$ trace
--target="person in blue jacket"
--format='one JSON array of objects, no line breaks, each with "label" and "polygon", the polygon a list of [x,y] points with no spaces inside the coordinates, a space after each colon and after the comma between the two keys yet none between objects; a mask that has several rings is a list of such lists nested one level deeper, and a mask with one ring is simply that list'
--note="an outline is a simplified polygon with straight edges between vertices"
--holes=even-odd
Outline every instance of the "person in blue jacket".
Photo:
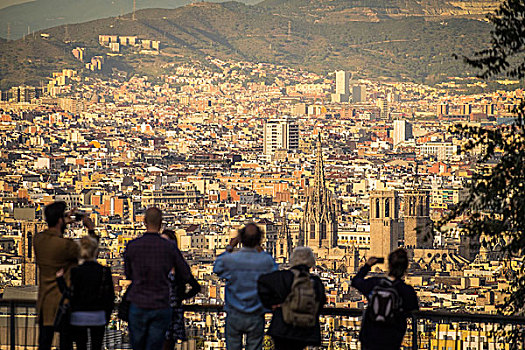
[{"label": "person in blue jacket", "polygon": [[[232,239],[225,252],[217,257],[214,267],[214,273],[226,281],[225,295],[226,327],[226,345],[228,350],[238,350],[242,349],[243,334],[246,336],[246,350],[257,350],[262,349],[264,336],[265,310],[259,298],[257,290],[257,281],[261,275],[277,270],[278,266],[270,254],[263,252],[260,246],[262,238],[262,230],[254,223],[249,223],[239,231],[238,237]],[[243,246],[239,251],[232,252],[239,239]]]}]

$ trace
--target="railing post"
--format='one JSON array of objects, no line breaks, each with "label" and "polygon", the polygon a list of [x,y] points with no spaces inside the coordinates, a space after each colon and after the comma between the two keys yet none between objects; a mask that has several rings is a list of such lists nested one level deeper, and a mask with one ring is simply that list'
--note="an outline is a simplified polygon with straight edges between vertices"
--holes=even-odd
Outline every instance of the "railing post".
[{"label": "railing post", "polygon": [[15,318],[15,301],[11,299],[10,304],[10,316],[9,320],[10,324],[10,350],[15,350],[16,348],[16,339]]},{"label": "railing post", "polygon": [[417,317],[413,314],[411,315],[412,325],[412,350],[418,350],[418,341],[419,337],[418,336],[417,321]]}]

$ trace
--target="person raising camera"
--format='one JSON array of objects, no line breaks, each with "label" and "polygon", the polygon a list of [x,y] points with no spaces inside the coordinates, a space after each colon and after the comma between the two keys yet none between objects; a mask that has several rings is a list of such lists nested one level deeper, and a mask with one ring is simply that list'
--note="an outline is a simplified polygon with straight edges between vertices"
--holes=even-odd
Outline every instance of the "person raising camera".
[{"label": "person raising camera", "polygon": [[412,286],[406,284],[402,279],[408,269],[408,256],[405,249],[400,248],[391,252],[388,257],[388,274],[384,277],[373,277],[365,278],[374,265],[383,263],[384,258],[370,257],[366,263],[360,269],[352,280],[352,286],[361,292],[368,300],[368,306],[364,314],[361,330],[359,337],[363,350],[399,350],[407,328],[407,319],[411,312],[419,309],[417,294]]},{"label": "person raising camera", "polygon": [[[95,233],[95,226],[93,222],[87,215],[83,215],[74,210],[68,212],[66,202],[58,201],[46,206],[44,210],[45,219],[48,226],[46,230],[36,234],[33,241],[36,263],[38,270],[38,290],[37,309],[39,328],[39,350],[51,349],[55,330],[53,326],[62,295],[56,280],[56,273],[63,268],[65,280],[69,281],[70,269],[78,264],[80,253],[79,245],[72,240],[64,237],[64,233],[68,225],[76,221],[82,221],[83,226],[87,229],[89,235],[99,240]],[[72,342],[69,332],[64,331],[60,333],[60,350],[66,350],[72,349]]]}]

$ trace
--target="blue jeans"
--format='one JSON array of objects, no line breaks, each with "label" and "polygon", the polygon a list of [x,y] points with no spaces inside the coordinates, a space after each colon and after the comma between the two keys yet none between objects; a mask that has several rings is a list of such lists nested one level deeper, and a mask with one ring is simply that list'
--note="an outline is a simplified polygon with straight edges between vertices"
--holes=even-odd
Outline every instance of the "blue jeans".
[{"label": "blue jeans", "polygon": [[129,328],[132,348],[135,350],[157,350],[162,349],[166,332],[169,327],[171,319],[171,308],[159,309],[146,309],[140,308],[131,303],[129,311]]},{"label": "blue jeans", "polygon": [[233,311],[227,313],[226,322],[226,340],[227,350],[240,350],[243,348],[242,343],[244,333],[246,336],[246,350],[258,350],[262,349],[264,334],[264,329],[265,323],[264,314],[245,314]]}]

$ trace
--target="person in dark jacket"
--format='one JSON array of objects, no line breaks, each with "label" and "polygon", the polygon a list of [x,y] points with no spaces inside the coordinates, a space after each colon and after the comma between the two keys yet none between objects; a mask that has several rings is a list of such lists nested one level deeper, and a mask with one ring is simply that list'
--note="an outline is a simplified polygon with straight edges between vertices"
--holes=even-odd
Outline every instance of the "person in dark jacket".
[{"label": "person in dark jacket", "polygon": [[290,270],[295,269],[308,272],[315,264],[315,260],[312,250],[308,247],[296,247],[293,252],[290,261],[291,269],[273,272],[269,274],[262,275],[258,281],[258,293],[262,303],[267,308],[273,310],[273,315],[271,323],[267,333],[272,337],[276,350],[296,350],[303,349],[307,346],[319,346],[321,343],[321,336],[319,320],[319,313],[326,302],[326,297],[324,287],[321,280],[318,276],[311,275],[316,295],[316,300],[319,304],[319,309],[315,326],[311,327],[297,327],[284,322],[282,310],[280,306],[283,303],[290,292],[294,278],[294,273]]},{"label": "person in dark jacket", "polygon": [[146,227],[146,232],[141,236],[129,242],[126,247],[124,254],[124,266],[126,278],[132,281],[127,293],[127,299],[130,303],[129,312],[129,330],[131,343],[133,350],[157,350],[162,349],[166,333],[170,324],[172,311],[169,300],[169,291],[170,287],[169,274],[174,268],[176,278],[185,281],[190,279],[187,265],[178,253],[172,243],[161,237],[160,233],[162,226],[163,219],[161,210],[155,207],[149,207],[145,213],[144,220]]},{"label": "person in dark jacket", "polygon": [[[163,230],[162,237],[171,241],[174,245],[177,253],[184,262],[188,271],[189,280],[184,280],[177,278],[174,268],[169,274],[170,288],[169,294],[170,300],[170,305],[172,309],[172,316],[170,326],[166,333],[163,350],[171,350],[175,349],[175,344],[180,341],[186,341],[187,339],[185,328],[185,324],[184,313],[182,305],[182,301],[193,297],[199,293],[201,289],[201,286],[191,273],[190,269],[178,247],[177,238],[173,230]],[[189,290],[187,287],[189,284]]]},{"label": "person in dark jacket", "polygon": [[89,328],[91,339],[91,350],[97,350],[102,349],[102,346],[105,327],[109,321],[114,305],[114,297],[115,297],[111,271],[109,267],[103,266],[96,262],[96,257],[98,253],[98,243],[96,239],[89,236],[85,236],[80,241],[80,257],[83,263],[76,267],[72,268],[70,278],[70,286],[68,287],[63,276],[63,269],[57,273],[57,282],[62,293],[66,293],[71,305],[71,319],[70,319],[72,339],[76,344],[78,350],[86,350],[88,341],[88,330]]},{"label": "person in dark jacket", "polygon": [[406,321],[411,311],[419,310],[417,294],[412,286],[405,284],[402,278],[405,274],[408,267],[408,258],[406,250],[399,248],[388,255],[388,263],[389,271],[387,277],[376,277],[364,278],[374,265],[378,263],[379,259],[375,257],[371,257],[359,271],[352,280],[352,286],[359,290],[368,300],[373,289],[387,279],[392,282],[392,286],[396,289],[401,300],[401,311],[396,321],[391,324],[375,322],[367,317],[368,308],[363,318],[361,330],[359,338],[361,342],[363,350],[399,350],[408,325]]}]

